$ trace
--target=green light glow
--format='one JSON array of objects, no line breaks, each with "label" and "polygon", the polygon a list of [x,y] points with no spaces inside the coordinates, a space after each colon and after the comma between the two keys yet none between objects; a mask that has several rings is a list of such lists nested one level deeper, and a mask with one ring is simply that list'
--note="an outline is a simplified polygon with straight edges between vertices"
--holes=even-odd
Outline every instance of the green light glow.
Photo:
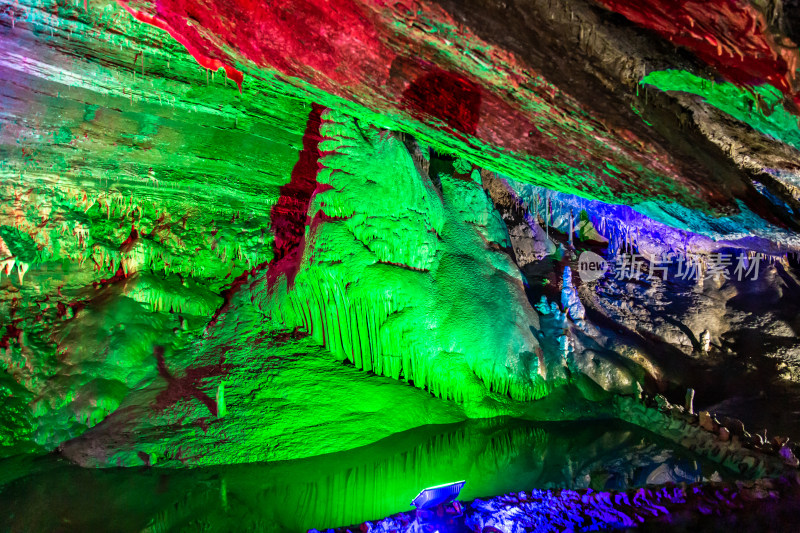
[{"label": "green light glow", "polygon": [[108,524],[108,513],[113,511],[115,527],[120,530],[195,531],[201,526],[207,531],[253,530],[280,533],[358,523],[410,509],[409,502],[422,488],[460,479],[467,481],[459,499],[466,500],[534,488],[591,488],[595,490],[641,483],[652,469],[663,463],[662,471],[678,466],[691,469],[694,460],[699,462],[703,476],[718,470],[726,479],[732,474],[635,427],[609,421],[565,424],[533,424],[507,418],[422,427],[406,431],[361,448],[294,461],[186,469],[128,469],[92,470],[46,461],[31,464],[23,459],[0,462],[0,488],[7,488],[9,497],[0,501],[0,510],[11,525],[38,523],[46,530],[57,529],[66,516],[73,527],[96,531]]},{"label": "green light glow", "polygon": [[737,119],[748,124],[756,130],[766,135],[800,149],[800,129],[797,116],[790,113],[783,106],[783,96],[779,90],[769,85],[764,85],[744,88],[728,82],[715,82],[700,77],[688,71],[677,70],[653,71],[641,80],[642,85],[650,85],[665,91],[680,91],[700,96],[709,104]]},{"label": "green light glow", "polygon": [[317,181],[330,188],[315,195],[308,214],[322,213],[324,217],[307,228],[303,261],[288,293],[285,280],[262,305],[266,312],[288,327],[301,326],[340,360],[349,360],[358,368],[410,382],[442,398],[470,403],[485,397],[487,389],[520,400],[541,398],[564,379],[559,366],[543,367],[535,353],[541,350],[533,333],[539,321],[527,302],[519,272],[506,254],[490,247],[508,247],[507,231],[483,189],[477,171],[470,175],[436,171],[435,182],[419,169],[399,137],[371,127],[365,134],[349,116],[327,111],[321,132],[325,139],[319,147],[325,154]]}]

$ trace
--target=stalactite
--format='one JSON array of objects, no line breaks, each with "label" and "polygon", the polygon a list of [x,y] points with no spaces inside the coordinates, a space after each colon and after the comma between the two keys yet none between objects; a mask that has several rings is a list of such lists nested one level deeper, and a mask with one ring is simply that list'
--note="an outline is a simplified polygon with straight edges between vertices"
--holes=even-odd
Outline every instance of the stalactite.
[{"label": "stalactite", "polygon": [[[453,371],[452,364],[439,363],[428,345],[417,345],[403,327],[386,320],[391,316],[401,312],[405,304],[390,293],[385,293],[350,299],[344,286],[336,277],[316,268],[309,268],[296,280],[286,305],[276,306],[272,312],[273,318],[287,325],[296,324],[309,332],[316,341],[326,346],[337,360],[348,361],[358,368],[395,379],[409,381],[439,397],[460,402],[467,401],[465,385]],[[510,374],[506,368],[481,364],[472,370],[492,391],[521,400],[533,400],[547,395],[552,387],[539,377],[529,380]]]}]

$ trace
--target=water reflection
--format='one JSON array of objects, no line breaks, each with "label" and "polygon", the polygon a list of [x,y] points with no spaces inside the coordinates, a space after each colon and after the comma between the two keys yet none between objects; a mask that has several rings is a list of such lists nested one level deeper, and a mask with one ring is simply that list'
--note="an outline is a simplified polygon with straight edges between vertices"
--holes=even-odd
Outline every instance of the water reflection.
[{"label": "water reflection", "polygon": [[[535,488],[624,488],[654,482],[698,480],[718,472],[727,477],[718,465],[705,464],[693,455],[642,430],[616,422],[545,424],[496,419],[469,421],[453,425],[418,428],[354,450],[294,461],[179,470],[151,469],[86,470],[52,460],[37,465],[42,471],[18,478],[0,487],[0,529],[17,532],[48,531],[263,531],[288,532],[350,524],[380,518],[409,508],[409,502],[421,488],[461,479],[468,481],[460,498],[464,500]],[[0,471],[11,467],[0,462]]]}]

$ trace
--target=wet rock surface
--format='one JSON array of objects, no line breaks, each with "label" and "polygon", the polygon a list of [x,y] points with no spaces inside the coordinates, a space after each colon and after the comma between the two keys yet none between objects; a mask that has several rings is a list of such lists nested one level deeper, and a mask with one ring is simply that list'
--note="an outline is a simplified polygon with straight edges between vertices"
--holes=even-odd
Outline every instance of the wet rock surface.
[{"label": "wet rock surface", "polygon": [[[398,435],[406,455],[358,471],[356,503],[375,520],[402,508],[370,500],[381,475],[404,471],[404,491],[421,484],[434,459],[458,461],[451,451],[465,445],[474,464],[523,464],[505,484],[495,480],[470,496],[458,527],[484,531],[534,530],[546,521],[572,527],[618,523],[652,528],[685,515],[688,524],[714,525],[700,509],[713,509],[721,525],[780,522],[795,509],[800,410],[800,202],[796,1],[477,0],[244,2],[0,0],[0,459],[0,505],[19,530],[101,527],[95,514],[82,521],[75,499],[40,517],[53,493],[38,493],[37,484],[65,487],[71,471],[101,492],[119,481],[158,493],[157,471],[170,472],[170,501],[136,503],[132,492],[116,492],[126,528],[229,526],[231,507],[255,530],[323,526],[305,519],[306,511],[328,527],[364,521],[367,514],[342,514],[320,503],[353,478],[336,472],[326,486],[302,477],[306,490],[267,487],[218,471],[194,477],[170,469],[269,462],[262,475],[293,476],[275,461],[297,461],[300,474],[325,465],[325,454],[349,454],[348,461]],[[660,445],[646,446],[623,435],[595,443],[575,431],[584,458],[570,451],[560,477],[533,475],[571,441],[509,424],[506,416],[532,421],[622,420],[658,435]],[[263,515],[228,498],[227,478],[244,501],[264,493],[271,510]],[[132,467],[131,473],[73,470],[51,473],[65,459],[87,468]],[[430,444],[425,426],[465,425]],[[685,453],[713,468],[711,473],[674,459]],[[279,504],[283,496],[321,509]],[[411,515],[401,515],[397,528],[413,528]],[[630,486],[661,485],[631,494]],[[195,480],[205,487],[186,497]],[[733,485],[728,474],[751,483]]]}]

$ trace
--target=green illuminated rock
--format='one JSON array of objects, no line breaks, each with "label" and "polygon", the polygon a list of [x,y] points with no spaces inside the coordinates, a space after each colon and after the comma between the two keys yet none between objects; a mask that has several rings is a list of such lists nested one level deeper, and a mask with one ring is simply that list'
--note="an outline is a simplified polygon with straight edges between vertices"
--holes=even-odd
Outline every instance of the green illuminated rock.
[{"label": "green illuminated rock", "polygon": [[504,250],[509,244],[504,225],[481,187],[477,170],[459,175],[441,155],[428,156],[435,181],[412,157],[400,136],[372,127],[364,128],[345,115],[327,111],[323,116],[322,168],[318,174],[318,191],[311,200],[302,257],[293,274],[281,273],[271,288],[269,270],[249,276],[195,345],[172,353],[152,384],[128,395],[117,411],[89,431],[61,446],[63,454],[82,465],[137,465],[154,461],[160,466],[199,465],[292,459],[354,448],[420,425],[447,423],[471,417],[515,416],[539,419],[571,419],[605,412],[603,404],[587,405],[575,389],[560,388],[543,400],[555,387],[567,384],[560,354],[546,356],[535,337],[539,322],[525,296],[520,273]]},{"label": "green illuminated rock", "polygon": [[322,169],[317,176],[320,186],[311,203],[302,259],[296,276],[281,276],[274,290],[263,287],[259,296],[262,310],[288,327],[302,327],[341,360],[350,361],[358,368],[410,382],[441,397],[469,404],[485,397],[487,389],[520,400],[538,399],[564,380],[561,360],[548,361],[534,336],[539,320],[526,298],[519,270],[502,248],[509,247],[507,231],[480,184],[478,170],[459,173],[441,161],[431,163],[431,177],[414,162],[400,137],[371,127],[366,132],[344,115],[328,112],[323,116]]},{"label": "green illuminated rock", "polygon": [[664,91],[678,91],[699,96],[709,104],[739,121],[743,122],[760,132],[800,150],[800,130],[797,117],[786,110],[783,104],[783,95],[770,84],[744,88],[728,82],[721,82],[705,79],[690,72],[677,70],[652,71],[641,80],[642,84],[656,87]]},{"label": "green illuminated rock", "polygon": [[[289,459],[354,448],[418,426],[502,415],[554,420],[606,414],[604,403],[583,404],[580,391],[603,401],[606,389],[627,393],[640,369],[614,364],[614,344],[580,338],[560,317],[540,320],[529,304],[523,279],[509,249],[528,250],[525,263],[570,259],[553,221],[513,226],[512,238],[484,188],[493,168],[508,171],[513,190],[528,182],[586,196],[628,202],[675,226],[727,236],[761,236],[777,244],[797,241],[788,216],[785,225],[761,217],[796,210],[796,199],[755,201],[759,215],[731,201],[759,199],[740,169],[782,177],[767,193],[796,182],[797,124],[768,85],[751,89],[705,81],[698,73],[650,68],[666,56],[650,42],[625,62],[618,59],[639,39],[632,28],[599,24],[584,38],[584,24],[598,16],[584,1],[576,13],[558,10],[553,38],[580,30],[580,42],[605,42],[600,74],[583,72],[573,80],[534,71],[500,44],[478,48],[454,22],[431,20],[430,49],[451,59],[462,77],[479,60],[484,101],[479,133],[467,136],[396,113],[251,69],[241,90],[222,75],[203,68],[166,32],[136,21],[114,1],[0,0],[0,393],[0,456],[58,449],[82,465],[205,465]],[[312,100],[325,106],[321,164],[294,268],[285,270],[274,262],[272,209],[297,167]],[[399,55],[392,83],[404,84],[404,60]],[[591,104],[599,78],[604,88],[594,117]],[[597,232],[581,212],[579,236]],[[534,155],[517,148],[542,142],[543,150]],[[503,102],[520,103],[522,115],[508,113]],[[732,149],[743,137],[753,152]],[[634,365],[653,365],[637,350]],[[732,187],[716,203],[719,184]],[[742,212],[720,220],[714,213]]]}]

